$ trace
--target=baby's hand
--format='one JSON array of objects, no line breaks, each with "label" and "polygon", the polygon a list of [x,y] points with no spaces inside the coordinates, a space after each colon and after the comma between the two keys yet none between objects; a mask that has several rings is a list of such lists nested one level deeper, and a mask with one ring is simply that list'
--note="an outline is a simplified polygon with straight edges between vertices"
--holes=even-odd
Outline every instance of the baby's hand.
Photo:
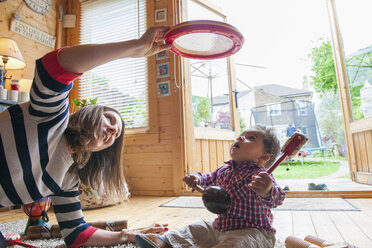
[{"label": "baby's hand", "polygon": [[270,193],[273,186],[273,182],[271,178],[268,173],[264,172],[260,172],[258,175],[252,176],[252,182],[247,186],[250,188],[259,195],[263,197],[265,197],[269,196]]},{"label": "baby's hand", "polygon": [[201,181],[199,176],[196,174],[187,174],[183,179],[183,180],[188,186],[192,188],[192,192],[194,192],[194,190],[195,186],[200,184]]}]

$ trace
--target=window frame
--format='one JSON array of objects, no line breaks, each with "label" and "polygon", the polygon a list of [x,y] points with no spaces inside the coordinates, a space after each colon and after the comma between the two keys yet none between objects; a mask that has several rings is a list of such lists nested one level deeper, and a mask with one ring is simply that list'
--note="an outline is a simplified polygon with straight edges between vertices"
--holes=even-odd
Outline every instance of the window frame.
[{"label": "window frame", "polygon": [[298,116],[306,116],[308,115],[307,108],[307,101],[305,100],[296,100],[296,102],[298,109]]}]

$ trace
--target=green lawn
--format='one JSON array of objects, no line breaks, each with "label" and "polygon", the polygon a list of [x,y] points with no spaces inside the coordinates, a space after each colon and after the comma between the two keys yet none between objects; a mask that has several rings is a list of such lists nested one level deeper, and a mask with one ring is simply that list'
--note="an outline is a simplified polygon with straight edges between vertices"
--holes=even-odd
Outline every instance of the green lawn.
[{"label": "green lawn", "polygon": [[306,158],[303,165],[301,164],[301,160],[296,160],[290,161],[289,166],[288,165],[289,170],[287,172],[287,165],[286,161],[277,167],[273,173],[275,179],[298,179],[313,178],[317,178],[329,175],[335,173],[339,168],[341,164],[338,162],[328,161],[324,164],[322,160],[311,160]]}]

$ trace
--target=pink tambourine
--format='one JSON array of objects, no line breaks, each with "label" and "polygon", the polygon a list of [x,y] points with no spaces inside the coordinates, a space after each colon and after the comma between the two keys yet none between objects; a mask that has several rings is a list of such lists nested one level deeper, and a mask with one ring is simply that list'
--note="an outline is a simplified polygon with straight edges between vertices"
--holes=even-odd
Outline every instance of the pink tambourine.
[{"label": "pink tambourine", "polygon": [[180,23],[172,27],[165,35],[165,42],[168,44],[174,44],[170,51],[183,57],[195,59],[200,59],[209,60],[227,57],[232,55],[240,50],[244,42],[244,36],[234,27],[226,23],[222,22],[207,20],[193,20]]}]

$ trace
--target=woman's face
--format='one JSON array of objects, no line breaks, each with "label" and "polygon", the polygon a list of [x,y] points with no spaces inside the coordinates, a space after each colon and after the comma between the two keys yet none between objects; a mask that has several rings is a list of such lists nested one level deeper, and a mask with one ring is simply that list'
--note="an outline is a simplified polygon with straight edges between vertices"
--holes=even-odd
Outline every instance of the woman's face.
[{"label": "woman's face", "polygon": [[111,146],[114,142],[120,135],[122,131],[122,121],[120,117],[116,112],[112,111],[104,111],[103,114],[102,119],[103,117],[103,122],[102,133],[98,134],[99,137],[95,137],[95,141],[90,145],[90,149],[88,149],[92,152],[95,152],[103,150]]}]

